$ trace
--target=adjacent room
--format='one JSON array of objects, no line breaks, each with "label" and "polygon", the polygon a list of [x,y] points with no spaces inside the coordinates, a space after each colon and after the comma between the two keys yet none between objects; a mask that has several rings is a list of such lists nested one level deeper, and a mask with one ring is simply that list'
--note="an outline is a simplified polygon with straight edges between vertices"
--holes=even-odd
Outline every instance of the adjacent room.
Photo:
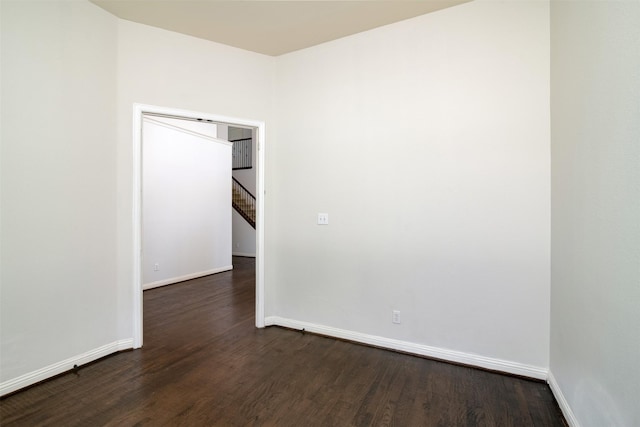
[{"label": "adjacent room", "polygon": [[[436,418],[412,417],[430,405],[445,425],[554,425],[528,405],[549,404],[571,427],[639,426],[640,351],[640,1],[529,0],[306,2],[210,2],[82,0],[0,1],[1,58],[0,247],[0,391],[2,413],[37,412],[38,400],[25,407],[6,404],[23,390],[43,389],[42,400],[66,387],[90,395],[94,389],[105,393],[84,423],[130,425],[145,419],[140,410],[178,385],[180,399],[156,413],[192,425],[295,425],[285,414],[307,414],[310,425],[377,425],[403,419],[404,425],[437,425]],[[195,267],[209,275],[143,292],[143,116],[164,111],[226,124],[226,141],[251,139],[251,168],[232,172],[255,197],[255,227],[239,228],[229,207],[230,234],[219,263]],[[508,383],[513,396],[543,396],[512,403],[529,417],[496,421],[510,412],[497,397],[490,416],[460,386],[471,378],[479,378],[483,397]],[[206,392],[188,402],[189,391],[226,386],[233,380],[246,386],[212,405]],[[148,264],[148,282],[164,285],[158,273],[175,261],[175,254]],[[190,372],[187,360],[204,368],[223,367],[215,382]],[[132,377],[118,386],[106,380],[119,369]],[[437,400],[434,382],[446,386],[453,398]],[[200,320],[174,308],[172,299],[192,308]],[[119,390],[129,390],[131,398],[118,413]],[[187,418],[215,406],[217,418]],[[224,417],[231,406],[251,419]],[[336,399],[332,391],[346,391],[357,400]],[[69,424],[73,411],[49,423]],[[188,352],[162,355],[158,349],[179,348]],[[361,392],[364,384],[377,384],[376,393]]]}]

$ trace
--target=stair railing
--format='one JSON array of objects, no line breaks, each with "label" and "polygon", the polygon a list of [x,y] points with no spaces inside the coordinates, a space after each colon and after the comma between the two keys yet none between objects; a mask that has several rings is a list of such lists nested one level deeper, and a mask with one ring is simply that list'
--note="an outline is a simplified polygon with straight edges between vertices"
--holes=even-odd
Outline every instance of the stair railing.
[{"label": "stair railing", "polygon": [[256,199],[236,178],[232,177],[232,207],[255,229],[256,227]]},{"label": "stair railing", "polygon": [[252,169],[252,138],[242,138],[244,139],[229,140],[233,143],[232,148],[232,170],[248,169]]}]

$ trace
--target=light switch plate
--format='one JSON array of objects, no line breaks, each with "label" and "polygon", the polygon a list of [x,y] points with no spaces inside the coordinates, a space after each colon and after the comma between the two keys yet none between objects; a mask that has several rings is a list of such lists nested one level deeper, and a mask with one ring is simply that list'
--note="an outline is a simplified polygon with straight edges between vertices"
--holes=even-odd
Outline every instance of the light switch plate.
[{"label": "light switch plate", "polygon": [[329,217],[328,213],[318,213],[317,222],[318,225],[328,225],[329,223]]}]

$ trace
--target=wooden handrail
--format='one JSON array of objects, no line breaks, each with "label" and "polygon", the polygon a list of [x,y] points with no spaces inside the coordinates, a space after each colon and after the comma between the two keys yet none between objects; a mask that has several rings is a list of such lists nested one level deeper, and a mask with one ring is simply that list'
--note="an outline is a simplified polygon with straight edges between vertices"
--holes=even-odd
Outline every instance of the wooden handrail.
[{"label": "wooden handrail", "polygon": [[240,183],[236,178],[232,177],[232,206],[255,230],[256,226],[255,218],[256,212],[256,197]]}]

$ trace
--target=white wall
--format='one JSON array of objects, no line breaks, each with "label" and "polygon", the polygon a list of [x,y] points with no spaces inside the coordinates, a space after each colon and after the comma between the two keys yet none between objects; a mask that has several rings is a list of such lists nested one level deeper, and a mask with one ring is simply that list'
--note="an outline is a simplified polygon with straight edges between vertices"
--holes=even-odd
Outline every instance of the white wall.
[{"label": "white wall", "polygon": [[2,1],[2,129],[2,218],[0,239],[2,243],[0,377],[2,393],[64,370],[74,366],[70,358],[107,346],[112,352],[118,347],[116,275],[116,99],[116,18],[88,2],[24,2]]},{"label": "white wall", "polygon": [[579,2],[553,1],[551,5],[552,217],[552,293],[550,370],[560,393],[570,406],[575,421],[583,426],[640,426],[640,367],[640,195],[640,2]]},{"label": "white wall", "polygon": [[232,217],[233,255],[235,256],[256,257],[256,230],[239,214],[233,209]]},{"label": "white wall", "polygon": [[231,143],[214,139],[217,125],[183,120],[173,120],[169,125],[166,118],[147,117],[143,122],[142,164],[143,260],[143,287],[147,289],[231,269]]},{"label": "white wall", "polygon": [[229,126],[226,124],[218,124],[216,125],[217,131],[217,137],[224,140],[229,140],[228,134],[228,130]]},{"label": "white wall", "polygon": [[[545,369],[548,365],[549,319],[549,6],[544,2],[492,2],[476,1],[279,57],[277,81],[277,141],[270,146],[269,223],[268,260],[267,285],[272,305],[270,314],[289,319],[502,360]],[[317,212],[330,214],[330,226],[316,226]],[[402,325],[391,324],[391,309],[401,310]]]},{"label": "white wall", "polygon": [[199,39],[127,21],[119,20],[118,25],[118,200],[117,210],[118,230],[118,272],[119,304],[118,330],[120,335],[126,337],[132,336],[133,320],[131,316],[132,309],[133,245],[132,201],[133,175],[132,112],[134,103],[139,103],[270,122],[274,96],[275,58],[257,54]]}]

